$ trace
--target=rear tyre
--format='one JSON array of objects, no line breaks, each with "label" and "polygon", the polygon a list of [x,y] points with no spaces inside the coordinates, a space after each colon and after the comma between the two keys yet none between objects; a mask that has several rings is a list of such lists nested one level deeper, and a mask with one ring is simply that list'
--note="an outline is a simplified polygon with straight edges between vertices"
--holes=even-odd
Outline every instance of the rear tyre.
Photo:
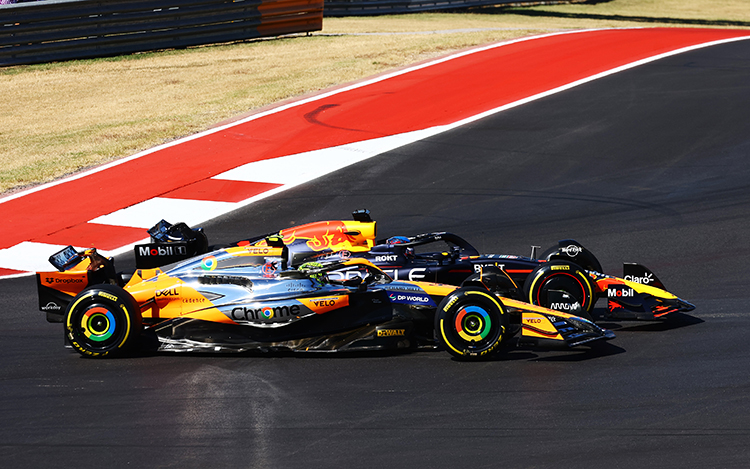
[{"label": "rear tyre", "polygon": [[73,299],[67,308],[65,318],[66,335],[73,348],[83,356],[96,358],[121,355],[130,350],[137,341],[142,328],[142,319],[138,305],[130,294],[118,286],[107,284],[102,284],[86,288]]},{"label": "rear tyre", "polygon": [[487,290],[473,287],[465,287],[457,290],[446,297],[439,305],[435,318],[435,329],[437,333],[438,342],[452,355],[458,358],[468,360],[477,360],[489,358],[496,353],[509,335],[509,322],[508,315],[499,299]]},{"label": "rear tyre", "polygon": [[568,294],[577,300],[581,307],[581,316],[592,321],[591,312],[596,301],[594,289],[588,275],[578,266],[570,262],[560,261],[550,261],[539,266],[528,276],[524,286],[525,299],[530,303],[552,309],[569,312],[552,303],[549,292],[553,290],[562,291]]}]

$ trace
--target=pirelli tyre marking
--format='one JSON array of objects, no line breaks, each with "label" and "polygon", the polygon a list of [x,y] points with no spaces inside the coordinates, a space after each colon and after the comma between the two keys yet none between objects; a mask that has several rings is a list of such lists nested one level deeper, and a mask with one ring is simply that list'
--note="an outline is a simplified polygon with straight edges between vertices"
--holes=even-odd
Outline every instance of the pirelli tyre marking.
[{"label": "pirelli tyre marking", "polygon": [[530,303],[546,307],[551,307],[547,292],[551,290],[561,290],[576,298],[581,306],[582,311],[586,316],[592,310],[596,299],[592,285],[585,273],[577,265],[567,262],[553,261],[537,268],[535,272],[531,274],[530,281],[527,280],[525,292]]},{"label": "pirelli tyre marking", "polygon": [[436,319],[436,326],[439,331],[439,340],[453,356],[466,359],[478,359],[486,357],[496,352],[508,329],[508,320],[501,303],[490,293],[474,288],[461,288],[450,295],[441,303]]},{"label": "pirelli tyre marking", "polygon": [[66,334],[73,348],[84,356],[95,357],[101,357],[121,352],[134,343],[140,331],[140,311],[132,297],[122,289],[113,285],[97,285],[82,292],[69,306],[66,313]]}]

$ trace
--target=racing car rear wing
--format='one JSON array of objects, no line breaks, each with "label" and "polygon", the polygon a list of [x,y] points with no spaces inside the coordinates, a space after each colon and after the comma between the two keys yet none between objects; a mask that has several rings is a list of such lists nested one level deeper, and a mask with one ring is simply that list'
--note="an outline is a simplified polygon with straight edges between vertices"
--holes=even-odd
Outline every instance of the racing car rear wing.
[{"label": "racing car rear wing", "polygon": [[165,220],[162,220],[147,231],[151,238],[151,243],[134,246],[136,268],[145,269],[160,267],[208,252],[208,242],[207,237],[201,228],[192,229],[182,222],[173,225]]},{"label": "racing car rear wing", "polygon": [[102,256],[93,248],[78,252],[73,246],[68,246],[49,257],[49,261],[58,270],[53,272],[37,272],[36,277],[40,310],[46,313],[48,322],[62,322],[65,310],[70,301],[88,285],[104,283],[117,283],[120,277],[115,271],[113,259]]}]

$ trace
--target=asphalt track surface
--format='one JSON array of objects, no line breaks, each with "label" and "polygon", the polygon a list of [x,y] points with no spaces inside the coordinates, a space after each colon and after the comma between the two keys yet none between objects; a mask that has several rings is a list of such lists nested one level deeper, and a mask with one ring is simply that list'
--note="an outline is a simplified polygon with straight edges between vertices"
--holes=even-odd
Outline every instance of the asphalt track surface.
[{"label": "asphalt track surface", "polygon": [[[566,236],[575,238],[595,252],[607,272],[618,273],[622,261],[640,261],[657,273],[671,291],[696,304],[697,310],[657,323],[601,322],[618,336],[603,348],[568,351],[510,350],[491,362],[460,363],[441,351],[379,356],[157,356],[91,361],[63,349],[61,325],[46,324],[36,307],[35,287],[29,277],[0,282],[2,378],[0,456],[4,467],[409,467],[750,467],[750,366],[747,342],[750,318],[746,309],[750,255],[747,241],[750,194],[750,43],[743,41],[685,53],[617,74],[392,151],[267,199],[204,225],[212,241],[219,243],[312,220],[346,218],[352,209],[367,207],[379,221],[379,236],[442,230],[458,232],[486,252],[528,254],[530,244],[547,246]],[[119,268],[131,268],[132,257],[117,258]]]}]

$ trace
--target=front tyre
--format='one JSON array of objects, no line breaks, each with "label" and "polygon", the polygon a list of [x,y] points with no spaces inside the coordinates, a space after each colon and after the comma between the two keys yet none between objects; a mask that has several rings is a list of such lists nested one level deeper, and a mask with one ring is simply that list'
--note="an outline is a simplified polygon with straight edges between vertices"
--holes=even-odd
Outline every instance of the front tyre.
[{"label": "front tyre", "polygon": [[138,339],[142,326],[142,319],[138,305],[130,294],[118,286],[107,284],[101,284],[86,288],[73,299],[67,308],[65,318],[66,335],[73,348],[82,355],[88,357],[102,357],[120,355],[130,349]]},{"label": "front tyre", "polygon": [[479,288],[467,287],[458,289],[446,297],[439,305],[435,319],[435,329],[437,333],[438,342],[451,354],[457,358],[469,360],[477,360],[487,358],[496,353],[509,334],[509,322],[508,315],[499,299],[488,291]]},{"label": "front tyre", "polygon": [[567,293],[579,303],[581,312],[580,316],[591,320],[591,312],[596,302],[596,298],[592,284],[587,274],[578,266],[570,262],[560,261],[551,261],[542,264],[529,274],[524,285],[524,293],[527,301],[532,304],[569,313],[564,304],[555,304],[550,295],[550,291],[561,291]]}]

